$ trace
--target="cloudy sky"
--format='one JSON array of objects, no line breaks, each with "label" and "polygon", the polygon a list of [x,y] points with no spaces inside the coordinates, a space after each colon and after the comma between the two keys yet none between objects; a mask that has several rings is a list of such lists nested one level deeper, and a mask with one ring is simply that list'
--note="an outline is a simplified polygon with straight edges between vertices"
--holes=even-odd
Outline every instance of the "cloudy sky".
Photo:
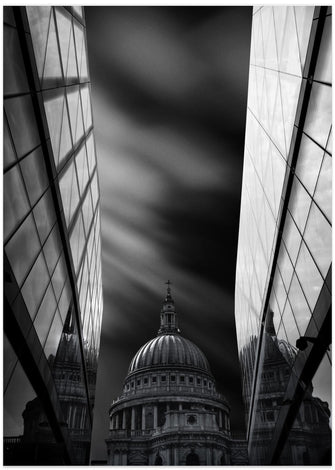
[{"label": "cloudy sky", "polygon": [[170,278],[182,334],[197,344],[207,356],[219,388],[230,401],[232,429],[236,431],[243,429],[244,424],[234,319],[234,287],[243,157],[252,9],[247,7],[85,7],[96,143],[101,191],[104,312],[95,414],[92,459],[106,459],[105,439],[108,434],[108,409],[111,402],[120,394],[129,363],[139,347],[157,334],[160,308],[166,292],[165,282]]}]

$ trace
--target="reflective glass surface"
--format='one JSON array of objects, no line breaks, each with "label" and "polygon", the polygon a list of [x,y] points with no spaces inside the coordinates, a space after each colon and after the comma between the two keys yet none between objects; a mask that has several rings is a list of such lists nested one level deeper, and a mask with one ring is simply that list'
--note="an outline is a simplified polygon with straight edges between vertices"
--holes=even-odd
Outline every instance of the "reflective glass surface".
[{"label": "reflective glass surface", "polygon": [[[331,16],[327,16],[323,30],[316,64],[316,70],[310,96],[305,94],[306,87],[302,77],[309,76],[309,59],[315,40],[314,31],[318,22],[318,16],[314,17],[314,7],[303,6],[254,7],[253,14],[244,161],[235,291],[235,313],[237,336],[242,372],[243,392],[247,416],[252,412],[249,423],[249,464],[267,464],[274,431],[283,424],[277,421],[289,382],[297,372],[294,362],[298,353],[296,342],[299,337],[304,335],[309,324],[316,335],[322,323],[314,316],[320,295],[324,295],[324,282],[331,263],[331,143],[329,139],[331,128],[331,87],[330,60]],[[309,456],[304,458],[296,443],[282,453],[280,464],[292,465],[322,462],[322,434],[329,440],[330,432],[329,426],[314,425],[307,428],[303,423],[303,418],[298,414],[295,426],[297,439],[310,449]],[[296,141],[296,127],[300,124],[301,102],[305,95],[309,99],[301,140]],[[329,383],[305,401],[312,401],[311,409],[318,404],[323,392],[330,394]],[[315,391],[321,382],[316,374],[313,380]],[[259,343],[260,355],[255,355]]]},{"label": "reflective glass surface", "polygon": [[[93,406],[102,314],[102,300],[100,250],[100,221],[97,209],[99,190],[92,122],[92,114],[86,45],[84,13],[82,7],[68,7],[30,6],[26,8],[28,22],[24,31],[18,31],[11,8],[6,10],[4,36],[5,81],[4,120],[4,232],[5,254],[15,277],[11,285],[11,310],[5,315],[15,315],[19,329],[31,351],[33,364],[35,371],[48,389],[51,405],[62,409],[64,416],[59,415],[59,427],[66,423],[69,432],[75,443],[72,463],[88,464],[91,427],[88,393]],[[37,398],[8,340],[4,344],[6,357],[5,372],[5,450],[7,462],[11,464],[64,464],[63,457],[52,452],[52,432],[43,409],[43,401],[47,396]],[[33,42],[31,54],[23,60],[20,40],[25,37]],[[28,89],[27,78],[36,67],[40,86],[33,90]],[[29,435],[36,452],[31,454],[21,452],[24,438]],[[48,455],[49,460],[39,461],[41,454]],[[84,335],[86,342],[80,346],[80,340]],[[16,341],[21,335],[14,335],[11,340]],[[28,59],[32,61],[31,67],[26,67]],[[82,318],[83,324],[77,323],[77,318]],[[17,14],[25,14],[23,7]],[[89,381],[89,387],[85,381],[85,373]],[[34,84],[34,78],[30,77],[29,83]],[[37,95],[41,100],[33,102]]]}]

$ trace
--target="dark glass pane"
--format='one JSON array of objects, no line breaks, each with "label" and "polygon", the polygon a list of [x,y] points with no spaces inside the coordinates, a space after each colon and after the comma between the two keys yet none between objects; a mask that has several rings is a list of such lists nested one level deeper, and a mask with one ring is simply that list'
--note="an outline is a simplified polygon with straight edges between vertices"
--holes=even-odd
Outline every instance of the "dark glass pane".
[{"label": "dark glass pane", "polygon": [[23,436],[23,423],[24,425],[22,414],[28,402],[33,400],[36,396],[36,394],[33,389],[24,372],[20,363],[17,363],[15,370],[4,396],[3,408],[4,416],[4,437],[15,436]]},{"label": "dark glass pane", "polygon": [[3,359],[4,371],[4,393],[6,393],[6,389],[12,374],[15,366],[17,362],[17,357],[6,335],[4,333],[3,338],[3,347],[4,355]]},{"label": "dark glass pane", "polygon": [[26,305],[31,318],[34,320],[36,313],[45,291],[49,281],[49,277],[43,254],[41,252],[23,285],[21,291]]},{"label": "dark glass pane", "polygon": [[58,310],[56,310],[46,342],[44,346],[44,352],[46,357],[50,362],[50,355],[55,356],[58,348],[61,337],[63,326],[61,319],[59,315]]},{"label": "dark glass pane", "polygon": [[73,261],[76,273],[78,271],[80,259],[83,251],[85,240],[84,232],[81,213],[80,212],[77,219],[70,236],[70,243]]},{"label": "dark glass pane", "polygon": [[53,201],[50,190],[47,191],[36,205],[33,210],[34,217],[41,242],[43,244],[45,240],[54,224],[56,220],[56,216]]},{"label": "dark glass pane", "polygon": [[4,239],[5,241],[12,232],[22,220],[29,210],[29,205],[18,165],[15,165],[12,169],[5,173],[3,182],[4,186]]},{"label": "dark glass pane", "polygon": [[61,252],[62,246],[60,238],[59,231],[57,224],[56,224],[53,229],[45,243],[43,247],[43,251],[45,256],[46,263],[48,268],[49,273],[51,276],[55,267]]},{"label": "dark glass pane", "polygon": [[39,136],[36,123],[34,111],[30,95],[26,95],[5,100],[5,108],[11,133],[18,157],[20,157],[27,153],[34,148],[37,147],[40,142]]},{"label": "dark glass pane", "polygon": [[16,162],[16,157],[11,137],[9,131],[6,115],[5,117],[5,113],[3,117],[4,139],[4,170],[10,165]]},{"label": "dark glass pane", "polygon": [[4,24],[4,32],[3,43],[4,47],[3,51],[4,57],[3,68],[4,76],[3,74],[4,86],[4,95],[28,92],[29,90],[23,61],[18,36],[17,30]]},{"label": "dark glass pane", "polygon": [[67,271],[64,259],[64,255],[62,254],[58,262],[53,274],[52,278],[52,282],[57,302],[61,294],[65,281],[67,277]]},{"label": "dark glass pane", "polygon": [[34,326],[41,344],[43,346],[48,334],[52,321],[57,306],[53,290],[51,283],[50,283],[47,289],[34,321]]},{"label": "dark glass pane", "polygon": [[40,249],[40,243],[37,234],[36,229],[32,215],[30,214],[10,240],[5,247],[5,250],[18,284],[20,286],[28,271],[32,265]]}]

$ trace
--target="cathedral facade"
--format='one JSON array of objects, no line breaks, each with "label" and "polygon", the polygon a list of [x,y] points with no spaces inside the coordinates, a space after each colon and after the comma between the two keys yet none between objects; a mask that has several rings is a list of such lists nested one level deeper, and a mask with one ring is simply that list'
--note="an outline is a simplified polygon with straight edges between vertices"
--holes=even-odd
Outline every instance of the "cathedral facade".
[{"label": "cathedral facade", "polygon": [[110,409],[110,434],[106,440],[109,465],[238,465],[247,464],[247,455],[246,442],[242,440],[232,440],[230,430],[230,408],[225,398],[216,391],[215,381],[206,357],[196,345],[181,335],[178,326],[178,319],[171,293],[170,285],[168,285],[167,294],[162,307],[158,335],[141,347],[132,360],[124,384],[122,395],[113,402]]}]

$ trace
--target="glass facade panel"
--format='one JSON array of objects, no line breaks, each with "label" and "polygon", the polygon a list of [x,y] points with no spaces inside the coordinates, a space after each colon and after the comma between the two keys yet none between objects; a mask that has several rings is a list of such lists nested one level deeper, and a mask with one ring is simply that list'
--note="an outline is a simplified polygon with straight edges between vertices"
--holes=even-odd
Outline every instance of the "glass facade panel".
[{"label": "glass facade panel", "polygon": [[42,84],[43,88],[47,88],[63,85],[63,77],[61,68],[61,64],[59,55],[58,42],[56,32],[56,28],[54,18],[54,12],[52,11],[50,16],[50,20],[48,34],[43,73],[43,80]]},{"label": "glass facade panel", "polygon": [[52,283],[57,302],[60,296],[65,282],[66,276],[66,268],[65,264],[64,257],[62,254],[59,259],[56,267],[53,273],[52,278]]},{"label": "glass facade panel", "polygon": [[50,276],[51,276],[53,272],[61,252],[62,248],[59,232],[58,226],[56,224],[46,241],[43,247],[43,251],[48,269]]},{"label": "glass facade panel", "polygon": [[321,165],[324,152],[321,148],[314,143],[311,139],[304,135],[303,134],[300,149],[299,156],[297,164],[295,171],[299,179],[303,184],[308,191],[311,196],[313,196],[316,183]]},{"label": "glass facade panel", "polygon": [[325,24],[324,31],[320,47],[320,52],[318,58],[314,79],[323,82],[331,84],[332,80],[332,53],[331,49],[332,39],[332,26],[331,24],[332,20],[332,16],[327,16],[325,20]]},{"label": "glass facade panel", "polygon": [[69,226],[73,215],[75,211],[78,206],[79,200],[79,194],[75,169],[73,160],[71,160],[67,166],[60,175],[59,180],[64,211],[65,218],[68,226]]},{"label": "glass facade panel", "polygon": [[30,213],[23,223],[10,240],[5,247],[6,254],[9,260],[17,282],[19,286],[21,285],[36,257],[40,250],[40,245],[32,215]]},{"label": "glass facade panel", "polygon": [[323,283],[323,280],[308,250],[304,242],[301,245],[301,246],[297,261],[296,268],[296,273],[298,277],[307,300],[310,307],[311,311],[313,311]]},{"label": "glass facade panel", "polygon": [[32,320],[34,319],[36,313],[45,291],[49,281],[49,277],[43,254],[40,253],[29,274],[23,285],[21,290],[23,298],[28,309],[29,314]]},{"label": "glass facade panel", "polygon": [[20,162],[20,166],[30,202],[32,206],[36,203],[39,198],[49,185],[44,162],[43,157],[43,153],[41,147],[39,147],[22,160]]},{"label": "glass facade panel", "polygon": [[4,132],[3,137],[4,142],[3,143],[4,147],[3,154],[3,162],[4,170],[8,167],[16,162],[16,157],[12,140],[10,134],[6,117],[4,114],[3,119],[3,128]]},{"label": "glass facade panel", "polygon": [[33,209],[33,213],[37,229],[40,239],[42,245],[50,232],[53,226],[56,221],[56,216],[53,202],[50,189],[48,190],[39,201]]},{"label": "glass facade panel", "polygon": [[17,362],[17,357],[6,335],[4,333],[3,338],[3,353],[4,369],[3,388],[5,394],[6,390]]},{"label": "glass facade panel", "polygon": [[26,193],[24,188],[20,171],[17,165],[5,173],[3,182],[4,186],[4,191],[8,196],[4,201],[4,239],[6,240],[12,232],[19,224],[29,210],[29,205]]},{"label": "glass facade panel", "polygon": [[5,109],[7,118],[17,155],[21,157],[39,145],[40,141],[36,124],[36,121],[32,104],[31,97],[27,95],[17,97],[5,100]]},{"label": "glass facade panel", "polygon": [[78,152],[75,158],[79,187],[80,195],[82,196],[88,182],[89,178],[87,163],[86,153],[86,149],[85,145],[83,145]]},{"label": "glass facade panel", "polygon": [[61,336],[63,326],[60,315],[59,316],[58,310],[56,310],[47,339],[44,345],[44,353],[48,360],[50,360],[51,356],[55,356],[57,351]]},{"label": "glass facade panel", "polygon": [[332,115],[332,89],[330,86],[315,82],[313,84],[307,113],[304,131],[316,141],[320,145],[325,148],[331,125]]},{"label": "glass facade panel", "polygon": [[331,223],[332,219],[332,158],[325,152],[323,159],[322,165],[318,180],[315,191],[314,198],[318,206]]},{"label": "glass facade panel", "polygon": [[43,6],[36,8],[32,6],[28,6],[26,9],[31,33],[36,63],[38,70],[39,78],[42,79],[44,66],[46,46],[50,20],[51,8],[50,6]]},{"label": "glass facade panel", "polygon": [[289,206],[289,210],[297,226],[301,233],[303,234],[306,223],[311,204],[311,198],[299,181],[295,177],[292,187],[292,191]]},{"label": "glass facade panel", "polygon": [[37,333],[39,339],[42,345],[44,344],[48,334],[57,306],[51,282],[47,289],[34,321],[34,326]]},{"label": "glass facade panel", "polygon": [[84,123],[85,130],[86,132],[89,130],[92,125],[92,115],[90,97],[89,90],[89,86],[90,85],[86,84],[80,87],[81,98],[82,102],[83,111]]},{"label": "glass facade panel", "polygon": [[44,92],[43,96],[44,102],[44,106],[46,113],[53,152],[55,164],[58,165],[59,159],[60,135],[61,131],[62,119],[64,104],[64,92],[62,88],[59,89],[51,90]]},{"label": "glass facade panel", "polygon": [[332,233],[331,226],[314,203],[313,202],[304,237],[309,249],[322,275],[325,277],[330,266],[331,260],[330,256],[332,247]]},{"label": "glass facade panel", "polygon": [[4,395],[4,435],[7,436],[9,435],[18,436],[23,434],[23,422],[22,411],[24,410],[27,403],[35,398],[36,394],[26,376],[20,363],[18,362],[16,366],[12,377]]},{"label": "glass facade panel", "polygon": [[81,212],[79,212],[78,216],[72,231],[70,235],[70,242],[73,259],[75,270],[78,273],[79,264],[83,249],[85,241],[84,231]]},{"label": "glass facade panel", "polygon": [[18,36],[17,29],[4,25],[3,33],[4,37],[3,39],[6,44],[6,48],[4,48],[3,76],[4,94],[14,94],[28,92],[29,88],[26,75],[21,51]]},{"label": "glass facade panel", "polygon": [[95,149],[93,133],[91,132],[88,137],[86,141],[87,154],[89,171],[90,175],[92,175],[96,162],[95,153]]},{"label": "glass facade panel", "polygon": [[314,10],[314,6],[295,6],[294,9],[296,25],[301,65],[302,71],[304,68],[306,55],[308,44],[309,37],[311,30],[313,20]]}]

